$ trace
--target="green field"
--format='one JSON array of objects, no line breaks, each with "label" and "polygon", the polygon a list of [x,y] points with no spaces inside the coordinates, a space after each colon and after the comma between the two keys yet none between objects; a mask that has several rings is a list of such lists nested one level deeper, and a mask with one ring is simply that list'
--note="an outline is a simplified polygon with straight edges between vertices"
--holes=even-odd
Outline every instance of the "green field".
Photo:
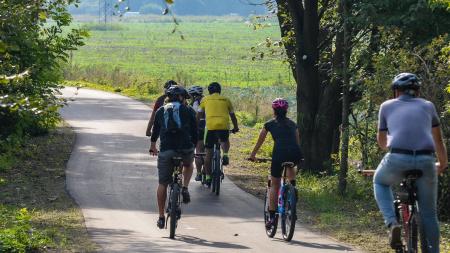
[{"label": "green field", "polygon": [[[71,79],[84,79],[90,81],[88,76],[95,75],[95,71],[124,73],[128,76],[161,80],[174,79],[187,84],[196,83],[204,85],[212,81],[218,81],[229,86],[268,86],[276,84],[294,84],[288,64],[284,63],[280,56],[264,57],[264,60],[251,60],[255,56],[260,57],[260,53],[251,52],[251,48],[262,42],[268,37],[275,39],[280,37],[279,28],[276,24],[264,29],[254,30],[243,22],[211,22],[207,23],[193,22],[181,23],[178,29],[186,39],[182,40],[179,32],[172,33],[173,23],[118,23],[111,24],[110,30],[104,31],[98,25],[78,23],[77,26],[85,26],[91,29],[91,36],[86,41],[86,45],[78,50],[73,52],[71,73]],[[265,48],[264,44],[258,48]]]}]

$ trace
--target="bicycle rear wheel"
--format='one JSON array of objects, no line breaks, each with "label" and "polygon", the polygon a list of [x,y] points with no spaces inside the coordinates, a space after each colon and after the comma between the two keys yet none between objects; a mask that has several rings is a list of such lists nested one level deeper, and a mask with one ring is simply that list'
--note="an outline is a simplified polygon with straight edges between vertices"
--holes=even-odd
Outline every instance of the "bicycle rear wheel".
[{"label": "bicycle rear wheel", "polygon": [[[269,208],[270,194],[270,188],[267,188],[266,190],[264,206],[264,225],[265,223],[266,225],[270,218]],[[266,227],[265,226],[267,236],[271,238],[273,238],[275,235],[277,230],[278,220],[278,216],[275,216],[275,218],[274,225],[269,229]]]},{"label": "bicycle rear wheel", "polygon": [[212,192],[215,192],[217,196],[218,195],[220,194],[221,174],[221,172],[220,165],[221,167],[220,158],[220,151],[215,151],[217,152],[214,157],[213,165],[212,180]]},{"label": "bicycle rear wheel", "polygon": [[297,217],[296,211],[297,197],[295,192],[295,188],[291,185],[287,185],[284,196],[285,200],[284,202],[285,206],[285,211],[282,215],[282,235],[284,240],[289,242],[292,238],[294,234]]},{"label": "bicycle rear wheel", "polygon": [[177,225],[179,208],[179,203],[180,189],[178,184],[174,184],[172,189],[171,190],[169,199],[170,203],[169,217],[170,219],[170,236],[169,236],[172,240],[175,236],[175,233]]},{"label": "bicycle rear wheel", "polygon": [[410,218],[409,220],[408,227],[408,237],[406,245],[407,247],[407,252],[410,253],[418,253],[418,227],[417,214],[415,213],[413,213]]}]

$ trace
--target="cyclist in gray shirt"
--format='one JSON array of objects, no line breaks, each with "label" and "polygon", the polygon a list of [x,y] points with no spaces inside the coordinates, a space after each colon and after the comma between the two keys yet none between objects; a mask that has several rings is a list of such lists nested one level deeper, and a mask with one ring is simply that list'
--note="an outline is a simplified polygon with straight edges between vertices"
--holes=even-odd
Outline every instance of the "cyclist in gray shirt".
[{"label": "cyclist in gray shirt", "polygon": [[[423,175],[417,180],[418,202],[422,223],[424,227],[426,239],[426,245],[431,253],[439,253],[439,225],[437,217],[437,175],[443,172],[447,169],[448,160],[437,113],[433,103],[418,97],[421,84],[416,75],[409,73],[401,73],[394,78],[392,85],[395,98],[385,102],[380,106],[377,140],[380,147],[389,151],[384,157],[376,170],[374,178],[374,192],[377,203],[383,215],[386,224],[390,229],[390,243],[392,248],[401,243],[401,227],[397,221],[394,208],[391,186],[399,183],[402,179],[405,171],[416,169],[422,171]],[[436,165],[434,155],[435,151],[438,159]]]}]

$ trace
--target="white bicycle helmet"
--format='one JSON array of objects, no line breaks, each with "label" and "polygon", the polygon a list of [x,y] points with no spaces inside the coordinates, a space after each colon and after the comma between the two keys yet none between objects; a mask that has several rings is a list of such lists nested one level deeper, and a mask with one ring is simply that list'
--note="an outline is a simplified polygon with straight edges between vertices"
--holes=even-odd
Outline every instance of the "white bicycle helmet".
[{"label": "white bicycle helmet", "polygon": [[189,95],[193,96],[194,95],[203,95],[203,88],[201,86],[195,85],[193,86],[188,88],[187,90],[189,94]]}]

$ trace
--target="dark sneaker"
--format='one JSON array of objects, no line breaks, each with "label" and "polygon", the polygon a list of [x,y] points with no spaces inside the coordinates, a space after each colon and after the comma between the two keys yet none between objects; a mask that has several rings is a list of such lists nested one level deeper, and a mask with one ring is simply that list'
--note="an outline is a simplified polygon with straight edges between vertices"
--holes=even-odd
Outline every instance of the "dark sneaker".
[{"label": "dark sneaker", "polygon": [[195,181],[201,181],[202,179],[202,174],[197,174],[195,178]]},{"label": "dark sneaker", "polygon": [[158,221],[157,222],[157,227],[160,229],[164,229],[165,225],[165,217],[159,217]]},{"label": "dark sneaker", "polygon": [[209,189],[211,187],[211,183],[212,181],[211,177],[207,178],[205,180],[205,184]]},{"label": "dark sneaker", "polygon": [[267,230],[269,230],[273,228],[274,224],[274,219],[272,218],[270,218],[266,223],[265,225]]},{"label": "dark sneaker", "polygon": [[222,158],[222,165],[223,165],[225,166],[229,164],[229,157],[226,155],[225,154]]},{"label": "dark sneaker", "polygon": [[396,249],[400,247],[402,247],[401,234],[401,225],[395,223],[390,226],[390,232],[389,239],[390,245],[392,249]]},{"label": "dark sneaker", "polygon": [[183,187],[182,191],[183,203],[186,204],[190,202],[190,195],[188,189],[185,187]]}]

